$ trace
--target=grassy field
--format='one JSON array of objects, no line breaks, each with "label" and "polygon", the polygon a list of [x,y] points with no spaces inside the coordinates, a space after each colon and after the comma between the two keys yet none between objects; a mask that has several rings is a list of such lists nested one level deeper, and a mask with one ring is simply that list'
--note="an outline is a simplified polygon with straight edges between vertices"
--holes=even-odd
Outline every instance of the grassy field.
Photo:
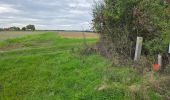
[{"label": "grassy field", "polygon": [[[60,37],[57,33],[53,33],[49,32],[51,33],[46,33],[37,35],[33,35],[20,38],[10,39],[0,42],[0,99],[3,100],[134,100],[140,100],[143,96],[152,100],[158,100],[160,99],[152,90],[148,91],[144,91],[144,94],[138,94],[137,89],[141,85],[143,80],[141,76],[136,73],[132,68],[128,67],[123,67],[119,68],[115,67],[112,67],[110,62],[104,58],[96,54],[84,55],[80,53],[83,48],[83,39],[67,39]],[[89,45],[90,45],[95,43],[98,39],[87,39]]]}]

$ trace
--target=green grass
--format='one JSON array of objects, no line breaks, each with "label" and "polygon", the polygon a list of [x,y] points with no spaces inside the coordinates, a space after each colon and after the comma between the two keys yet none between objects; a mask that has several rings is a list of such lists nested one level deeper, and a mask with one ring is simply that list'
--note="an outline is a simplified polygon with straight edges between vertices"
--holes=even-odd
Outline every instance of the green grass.
[{"label": "green grass", "polygon": [[[65,39],[60,37],[54,33],[46,33],[38,35],[30,36],[20,38],[12,39],[0,42],[0,48],[4,48],[0,55],[0,99],[3,100],[131,100],[134,95],[130,92],[129,87],[133,85],[139,86],[142,82],[142,77],[135,72],[132,68],[128,67],[117,68],[115,67],[111,67],[111,63],[104,58],[96,54],[86,55],[81,55],[79,50],[83,49],[83,39]],[[151,100],[157,100],[158,96],[151,91],[149,94],[151,98],[157,98]],[[88,39],[88,44],[92,44],[96,42],[96,39]]]}]

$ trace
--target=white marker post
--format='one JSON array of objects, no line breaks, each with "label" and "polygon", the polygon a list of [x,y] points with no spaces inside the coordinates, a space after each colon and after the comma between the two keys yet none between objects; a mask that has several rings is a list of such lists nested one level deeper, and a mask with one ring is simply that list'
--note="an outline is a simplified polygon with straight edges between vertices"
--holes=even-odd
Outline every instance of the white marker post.
[{"label": "white marker post", "polygon": [[134,61],[138,61],[139,60],[141,55],[142,47],[143,38],[141,37],[137,37],[137,39],[136,48]]},{"label": "white marker post", "polygon": [[158,56],[158,63],[160,67],[161,70],[162,64],[162,55],[160,53]]},{"label": "white marker post", "polygon": [[170,53],[170,43],[169,46],[169,52],[167,53]]}]

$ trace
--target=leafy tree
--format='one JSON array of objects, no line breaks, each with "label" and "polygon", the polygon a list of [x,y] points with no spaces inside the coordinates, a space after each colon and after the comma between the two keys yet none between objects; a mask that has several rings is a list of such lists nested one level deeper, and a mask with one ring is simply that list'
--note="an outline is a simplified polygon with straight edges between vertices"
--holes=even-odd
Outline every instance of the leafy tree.
[{"label": "leafy tree", "polygon": [[23,26],[22,31],[26,31],[26,27],[24,27]]},{"label": "leafy tree", "polygon": [[18,27],[12,26],[14,27],[9,27],[8,30],[13,31],[20,31],[20,28]]},{"label": "leafy tree", "polygon": [[0,31],[3,31],[3,28],[0,28]]},{"label": "leafy tree", "polygon": [[19,31],[22,30],[18,27],[14,28],[17,30],[15,31]]},{"label": "leafy tree", "polygon": [[27,24],[26,29],[29,30],[35,31],[35,26],[33,25],[28,25]]}]

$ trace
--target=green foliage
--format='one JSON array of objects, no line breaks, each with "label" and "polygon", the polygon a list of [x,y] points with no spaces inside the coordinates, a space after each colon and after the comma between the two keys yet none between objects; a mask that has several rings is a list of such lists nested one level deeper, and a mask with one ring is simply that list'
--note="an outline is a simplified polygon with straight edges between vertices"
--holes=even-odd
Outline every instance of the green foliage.
[{"label": "green foliage", "polygon": [[18,27],[12,26],[14,27],[10,27],[6,29],[9,31],[20,31],[20,28]]},{"label": "green foliage", "polygon": [[35,31],[35,26],[33,25],[28,25],[27,24],[26,29],[29,30]]},{"label": "green foliage", "polygon": [[[100,3],[95,6],[97,7],[94,7],[93,15],[95,15],[93,20],[95,29],[102,33],[101,35],[106,34],[107,34],[110,39],[111,36],[111,39],[114,45],[114,49],[115,48],[119,49],[116,51],[123,51],[127,55],[130,50],[128,49],[130,49],[134,50],[137,36],[140,36],[144,38],[144,48],[143,53],[151,55],[152,54],[156,54],[160,52],[163,53],[167,52],[167,49],[168,45],[167,45],[170,41],[170,4],[164,0],[104,0],[104,3]],[[98,23],[102,23],[103,24],[99,26],[101,27],[95,27],[100,24]],[[103,6],[98,6],[98,5],[102,5]]]},{"label": "green foliage", "polygon": [[22,31],[26,31],[26,27],[24,27],[23,26]]},{"label": "green foliage", "polygon": [[148,50],[148,53],[152,55],[162,53],[167,53],[168,51],[168,47],[170,42],[166,42],[166,40],[160,40],[160,38],[156,38],[156,39],[151,40],[144,44],[144,48]]}]

